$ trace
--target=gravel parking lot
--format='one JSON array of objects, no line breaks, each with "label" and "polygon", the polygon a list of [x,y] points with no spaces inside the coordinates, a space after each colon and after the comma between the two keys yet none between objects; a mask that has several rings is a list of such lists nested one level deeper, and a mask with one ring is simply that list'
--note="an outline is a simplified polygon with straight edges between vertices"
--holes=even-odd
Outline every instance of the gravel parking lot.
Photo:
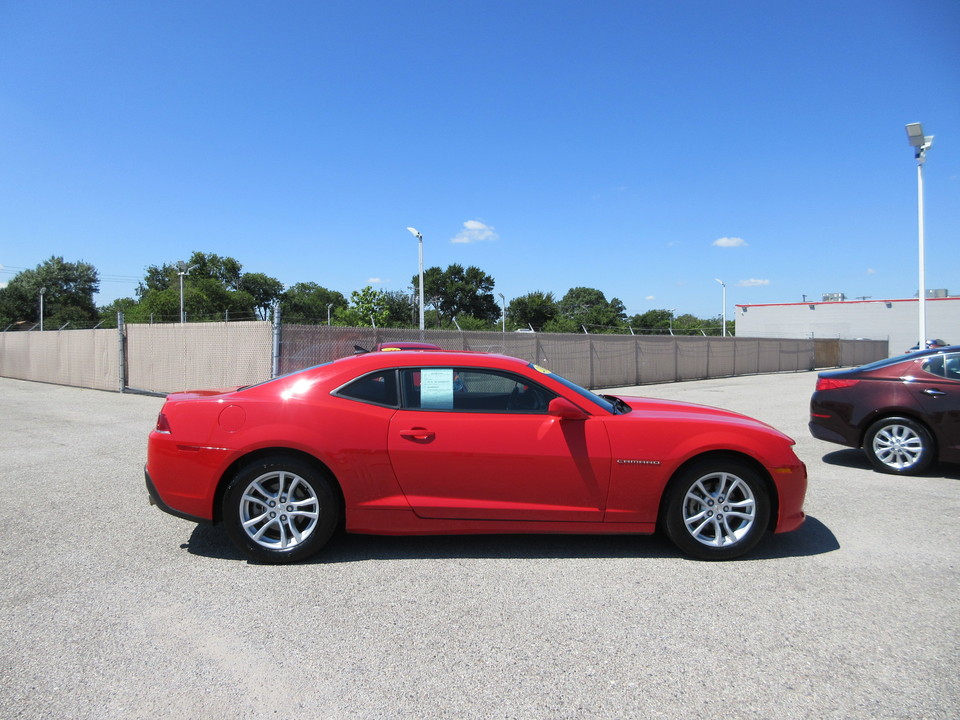
[{"label": "gravel parking lot", "polygon": [[687,560],[662,538],[546,536],[396,538],[355,536],[339,537],[316,561],[288,568],[246,563],[230,545],[222,528],[198,527],[148,506],[142,473],[147,437],[162,399],[0,379],[0,509],[9,522],[0,551],[3,642],[0,718],[687,718],[960,718],[958,682],[960,472],[953,466],[921,478],[904,479],[875,474],[858,452],[815,441],[806,430],[807,405],[816,374],[798,373],[649,386],[631,392],[732,408],[765,420],[793,436],[810,474],[806,524],[795,533],[769,538],[745,560],[715,564]]}]

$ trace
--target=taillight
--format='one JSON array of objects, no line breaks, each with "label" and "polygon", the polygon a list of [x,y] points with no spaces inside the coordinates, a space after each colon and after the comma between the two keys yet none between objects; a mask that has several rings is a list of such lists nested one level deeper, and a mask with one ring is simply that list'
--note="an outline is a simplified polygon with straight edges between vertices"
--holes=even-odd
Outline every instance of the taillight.
[{"label": "taillight", "polygon": [[853,379],[819,378],[818,379],[815,390],[820,391],[831,390],[851,387],[858,384],[859,380]]},{"label": "taillight", "polygon": [[170,434],[171,430],[169,422],[166,416],[162,413],[163,412],[159,413],[155,429],[156,432],[166,434]]}]

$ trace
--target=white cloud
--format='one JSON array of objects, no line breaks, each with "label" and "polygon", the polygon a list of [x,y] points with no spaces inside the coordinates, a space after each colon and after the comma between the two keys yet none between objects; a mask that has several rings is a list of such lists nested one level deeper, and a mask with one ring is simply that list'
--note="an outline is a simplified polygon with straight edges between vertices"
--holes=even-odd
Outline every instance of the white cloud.
[{"label": "white cloud", "polygon": [[494,241],[499,239],[499,236],[493,227],[489,226],[482,222],[474,220],[470,220],[463,223],[463,228],[460,233],[451,240],[452,243],[464,244],[482,241]]},{"label": "white cloud", "polygon": [[650,301],[652,301],[656,299],[654,295],[649,295],[645,297],[645,300]]},{"label": "white cloud", "polygon": [[747,243],[742,238],[734,237],[722,237],[712,242],[713,246],[726,248],[733,247],[746,247]]},{"label": "white cloud", "polygon": [[368,278],[367,283],[371,285],[381,284],[384,282],[381,278],[377,277],[370,277],[372,278]]},{"label": "white cloud", "polygon": [[874,275],[876,272],[874,268],[868,268],[866,272],[867,275]]},{"label": "white cloud", "polygon": [[746,280],[742,280],[737,283],[737,287],[752,287],[765,286],[770,285],[770,280],[766,279],[761,279],[751,278]]}]

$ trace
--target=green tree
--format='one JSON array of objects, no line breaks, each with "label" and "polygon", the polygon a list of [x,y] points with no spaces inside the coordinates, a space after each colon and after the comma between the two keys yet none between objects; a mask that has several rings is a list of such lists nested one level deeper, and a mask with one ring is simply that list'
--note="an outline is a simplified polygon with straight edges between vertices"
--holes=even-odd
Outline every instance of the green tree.
[{"label": "green tree", "polygon": [[540,330],[558,315],[558,308],[556,300],[551,292],[535,291],[516,298],[510,301],[507,312],[508,323],[513,326],[526,329],[531,326],[536,330]]},{"label": "green tree", "polygon": [[[475,266],[471,266],[465,269],[460,264],[451,264],[445,271],[437,267],[431,267],[424,272],[424,288],[425,302],[433,305],[437,312],[440,326],[451,326],[453,318],[468,315],[483,321],[492,322],[500,318],[500,309],[492,292],[495,285],[494,279]],[[412,281],[415,290],[419,289],[419,278],[415,275]]]},{"label": "green tree", "polygon": [[700,335],[704,321],[693,314],[686,313],[675,317],[673,321],[673,331],[675,335]]},{"label": "green tree", "polygon": [[671,326],[671,322],[673,314],[670,310],[662,309],[654,309],[641,314],[637,314],[631,317],[628,322],[629,326],[636,332],[640,334],[650,335],[655,334],[667,334]]},{"label": "green tree", "polygon": [[625,307],[619,299],[615,298],[607,301],[603,292],[597,289],[584,287],[576,287],[569,290],[559,302],[559,314],[576,324],[578,332],[583,325],[591,332],[620,332],[625,330],[624,322],[626,318]]},{"label": "green tree", "polygon": [[138,286],[137,293],[139,300],[138,307],[130,313],[127,322],[145,322],[150,320],[170,322],[179,320],[182,273],[183,308],[188,318],[194,320],[257,315],[266,319],[270,307],[282,292],[282,284],[277,280],[261,273],[242,273],[242,263],[231,257],[221,257],[215,253],[192,252],[189,260],[148,267],[144,279]]},{"label": "green tree", "polygon": [[481,331],[498,329],[500,328],[494,328],[493,323],[489,320],[478,319],[470,315],[460,315],[455,318],[457,324],[462,331]]},{"label": "green tree", "polygon": [[394,327],[411,327],[419,324],[416,316],[416,305],[412,302],[410,294],[397,290],[395,291],[385,291],[384,296],[388,313],[387,326]]},{"label": "green tree", "polygon": [[252,297],[254,308],[260,319],[267,319],[273,306],[280,298],[284,291],[283,284],[278,280],[261,273],[244,273],[241,278],[241,289]]},{"label": "green tree", "polygon": [[354,327],[368,327],[372,325],[378,327],[385,327],[389,316],[389,311],[387,307],[386,293],[375,289],[370,286],[366,286],[360,290],[351,292],[351,306],[345,310],[341,309],[337,314],[337,323]]},{"label": "green tree", "polygon": [[75,327],[89,326],[96,323],[99,317],[93,298],[99,287],[99,274],[92,264],[84,262],[67,262],[60,256],[53,256],[31,270],[25,270],[14,276],[5,288],[0,289],[0,322],[3,328],[16,321],[40,322],[40,292],[43,288],[44,322],[45,328],[55,329],[68,323]]},{"label": "green tree", "polygon": [[328,317],[328,305],[331,315],[337,311],[346,310],[348,306],[348,300],[340,292],[327,289],[313,282],[295,283],[280,296],[281,318],[284,322],[305,323],[325,323]]}]

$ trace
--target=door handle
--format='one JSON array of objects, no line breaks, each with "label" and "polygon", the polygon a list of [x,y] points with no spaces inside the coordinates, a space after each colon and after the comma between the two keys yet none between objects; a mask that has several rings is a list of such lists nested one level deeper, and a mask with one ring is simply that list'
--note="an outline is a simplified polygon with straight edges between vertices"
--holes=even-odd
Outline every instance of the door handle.
[{"label": "door handle", "polygon": [[413,429],[400,431],[400,436],[414,441],[423,442],[433,440],[435,436],[435,432],[422,428],[411,428]]},{"label": "door handle", "polygon": [[946,392],[931,388],[928,388],[921,391],[925,394],[932,397],[938,397],[946,394]]}]

